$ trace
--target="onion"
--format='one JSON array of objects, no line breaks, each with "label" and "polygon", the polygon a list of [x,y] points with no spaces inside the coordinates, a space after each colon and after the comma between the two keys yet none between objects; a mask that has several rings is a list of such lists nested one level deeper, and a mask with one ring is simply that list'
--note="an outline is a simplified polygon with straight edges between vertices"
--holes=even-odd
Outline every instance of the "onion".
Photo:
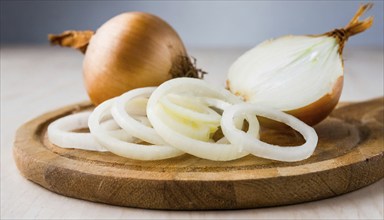
[{"label": "onion", "polygon": [[[169,146],[157,145],[146,145],[133,143],[129,141],[122,140],[117,137],[112,135],[104,130],[101,121],[106,118],[110,118],[111,114],[110,110],[114,103],[116,98],[105,101],[105,102],[96,107],[90,116],[88,121],[88,125],[91,133],[100,144],[113,153],[121,156],[133,159],[142,160],[158,160],[165,159],[178,156],[183,154],[183,152]],[[114,121],[118,123],[118,119]]]},{"label": "onion", "polygon": [[[105,130],[105,132],[114,137],[127,142],[132,142],[136,143],[142,141],[138,139],[127,133],[127,132],[120,128],[120,127],[115,121],[113,118],[108,118],[108,119],[102,122],[101,122],[100,126]],[[87,122],[88,124],[88,120],[87,118]]]},{"label": "onion", "polygon": [[[291,162],[303,160],[311,156],[317,146],[318,138],[314,129],[303,122],[292,116],[278,110],[247,103],[240,103],[232,106],[226,109],[223,114],[221,124],[222,130],[226,138],[233,144],[240,147],[254,155],[265,158],[282,161]],[[282,122],[285,124],[290,126],[301,133],[306,141],[305,145],[284,147],[269,144],[261,141],[257,138],[245,133],[234,126],[233,122],[234,118],[244,114],[251,115],[258,115]]]},{"label": "onion", "polygon": [[[312,154],[317,144],[318,139],[314,129],[293,116],[289,115],[278,110],[254,104],[245,103],[225,89],[213,87],[204,81],[198,79],[184,78],[180,78],[167,81],[157,88],[149,87],[131,90],[120,96],[104,102],[95,108],[93,112],[74,114],[57,120],[49,125],[48,132],[51,141],[58,146],[94,150],[107,149],[113,153],[128,158],[140,160],[157,160],[171,158],[187,153],[205,159],[219,161],[225,161],[237,159],[245,156],[250,153],[256,156],[270,159],[290,162],[306,159]],[[302,146],[284,147],[267,144],[259,140],[259,123],[256,116],[261,116],[284,123],[300,132],[306,141]],[[89,128],[92,135],[88,134],[70,132],[75,129],[85,128],[87,119]],[[220,125],[224,137],[220,138],[214,136]],[[139,144],[142,140],[155,145]],[[244,121],[248,121],[248,128],[244,130]],[[146,109],[147,118],[144,110]]]},{"label": "onion", "polygon": [[83,69],[85,84],[88,94],[92,102],[97,105],[106,100],[120,95],[129,90],[142,87],[157,86],[167,80],[177,77],[189,77],[202,78],[203,72],[196,69],[189,58],[185,48],[180,38],[174,29],[164,21],[158,17],[150,14],[139,12],[130,12],[121,14],[109,20],[98,29],[95,34],[91,31],[67,31],[60,35],[48,35],[52,44],[73,47],[85,52],[85,57],[83,65]]},{"label": "onion", "polygon": [[227,78],[227,88],[233,93],[240,97],[245,101],[275,108],[293,115],[310,125],[314,125],[323,120],[334,108],[338,102],[342,90],[343,82],[343,64],[342,53],[345,43],[350,36],[360,33],[371,27],[373,21],[372,17],[359,22],[359,17],[367,10],[371,8],[372,4],[367,4],[360,7],[356,14],[346,27],[329,32],[321,35],[299,36],[287,36],[263,42],[240,57],[233,63],[229,70]]},{"label": "onion", "polygon": [[63,148],[73,148],[86,150],[99,151],[106,151],[106,149],[99,144],[90,133],[86,133],[74,132],[77,130],[87,128],[88,118],[91,112],[81,112],[60,118],[49,124],[47,131],[48,138],[50,141],[52,143]]},{"label": "onion", "polygon": [[174,94],[169,94],[161,99],[160,102],[165,109],[169,112],[177,116],[182,118],[186,118],[192,120],[196,122],[202,122],[211,123],[219,125],[221,117],[217,112],[210,108],[199,100],[192,96],[182,96]]},{"label": "onion", "polygon": [[[241,100],[231,94],[226,90],[220,88],[216,88],[202,80],[185,78],[178,78],[166,82],[161,85],[153,92],[148,101],[147,108],[147,116],[156,132],[168,143],[172,146],[192,155],[206,159],[218,161],[226,161],[240,158],[249,154],[241,150],[238,146],[231,144],[225,144],[226,140],[222,140],[218,143],[213,142],[213,140],[203,141],[195,137],[195,132],[201,132],[202,125],[186,119],[185,117],[182,122],[178,121],[174,114],[164,111],[164,106],[160,101],[169,94],[176,94],[189,97],[192,95],[208,102],[212,105],[217,103],[223,106],[222,102],[211,101],[217,99],[232,104],[241,102]],[[258,137],[258,123],[256,117],[250,117],[249,121],[250,127],[249,132],[253,131],[254,133],[249,135],[254,135]],[[244,120],[238,120],[242,122]],[[185,130],[190,129],[190,131]]]},{"label": "onion", "polygon": [[[130,134],[145,141],[149,143],[161,145],[166,145],[163,139],[156,133],[154,129],[138,121],[133,117],[131,115],[130,109],[126,105],[135,100],[139,97],[149,97],[155,89],[154,87],[149,87],[145,88],[141,88],[132,90],[116,98],[115,102],[111,109],[111,113],[117,124]],[[146,104],[143,109],[144,111],[146,108]],[[125,110],[128,109],[128,111]]]}]

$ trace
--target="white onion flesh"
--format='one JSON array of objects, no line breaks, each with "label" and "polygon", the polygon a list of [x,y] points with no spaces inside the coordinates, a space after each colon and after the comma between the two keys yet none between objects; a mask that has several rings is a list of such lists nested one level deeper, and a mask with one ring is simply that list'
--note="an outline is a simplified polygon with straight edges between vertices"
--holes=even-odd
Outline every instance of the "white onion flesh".
[{"label": "white onion flesh", "polygon": [[[290,162],[306,159],[312,154],[317,144],[317,136],[315,130],[294,117],[275,109],[260,105],[245,103],[238,97],[224,89],[216,88],[202,80],[189,78],[177,78],[166,82],[156,88],[150,87],[131,90],[120,96],[106,101],[96,107],[92,113],[80,113],[64,117],[50,124],[48,128],[48,134],[52,143],[65,148],[78,148],[99,151],[108,151],[124,157],[140,160],[160,160],[174,157],[187,153],[203,159],[222,161],[234,160],[250,154],[260,157],[276,160]],[[304,145],[284,147],[272,145],[259,140],[259,123],[256,116],[263,116],[286,124],[301,133],[306,141]],[[224,136],[216,142],[213,137],[220,126]],[[78,129],[86,128],[87,124],[91,133],[76,133],[71,131]],[[248,130],[243,131],[244,121],[248,121]],[[144,141],[149,144],[140,144]]]},{"label": "white onion flesh", "polygon": [[146,145],[133,143],[122,140],[111,135],[106,132],[101,125],[103,118],[111,114],[110,112],[113,105],[116,99],[110,99],[97,106],[92,113],[89,118],[88,123],[89,128],[92,134],[100,144],[113,153],[118,155],[132,159],[143,160],[158,160],[170,158],[178,156],[183,154],[183,152],[169,146],[155,145]]},{"label": "white onion flesh", "polygon": [[179,94],[177,95],[186,94],[190,95],[192,94],[197,97],[205,97],[223,100],[226,102],[233,104],[241,102],[238,98],[227,91],[223,89],[213,87],[207,83],[201,80],[184,78],[178,78],[166,82],[161,85],[153,92],[148,101],[147,108],[147,116],[156,132],[168,143],[172,146],[192,155],[206,159],[218,161],[225,161],[237,159],[249,154],[240,150],[238,146],[230,144],[224,144],[208,142],[195,139],[180,133],[175,129],[170,127],[166,122],[162,116],[163,113],[159,101],[168,94]]},{"label": "white onion flesh", "polygon": [[193,97],[189,96],[182,96],[173,94],[169,94],[162,98],[160,102],[167,110],[178,116],[183,118],[187,118],[194,121],[204,122],[209,123],[220,124],[221,116],[216,112],[203,103],[199,100]]},{"label": "white onion flesh", "polygon": [[[338,78],[343,75],[343,68],[342,59],[338,51],[339,45],[334,37],[324,36],[313,37],[311,36],[286,36],[264,42],[239,57],[231,66],[228,73],[228,85],[231,92],[242,97],[248,102],[255,103],[259,105],[272,107],[283,111],[287,111],[306,106],[326,95],[332,93],[332,90]],[[304,91],[306,95],[302,95]]]},{"label": "white onion flesh", "polygon": [[[247,151],[256,156],[276,160],[290,162],[298,161],[306,159],[311,156],[317,144],[318,140],[317,134],[313,128],[305,124],[305,123],[290,115],[274,109],[245,103],[234,105],[224,111],[221,122],[222,130],[226,138],[232,143],[243,148]],[[294,129],[300,132],[306,141],[303,145],[297,146],[287,146],[283,147],[270,144],[260,141],[259,139],[245,133],[237,128],[233,124],[233,119],[244,114],[249,114],[263,116],[283,123],[288,125]]]},{"label": "white onion flesh", "polygon": [[97,151],[107,151],[103,146],[98,143],[90,133],[86,133],[74,132],[74,130],[88,128],[88,118],[91,112],[80,112],[60,118],[49,124],[47,131],[48,138],[50,141],[52,143],[63,148],[73,148],[86,150]]},{"label": "white onion flesh", "polygon": [[[153,128],[146,125],[138,121],[131,116],[130,112],[126,111],[127,107],[126,107],[131,101],[141,97],[145,97],[146,98],[150,96],[155,89],[154,87],[149,87],[145,88],[141,88],[130,91],[116,98],[115,102],[111,109],[111,113],[117,124],[133,136],[141,139],[149,143],[160,145],[166,145],[163,139],[157,134]],[[143,107],[144,111],[146,108],[146,104]]]}]

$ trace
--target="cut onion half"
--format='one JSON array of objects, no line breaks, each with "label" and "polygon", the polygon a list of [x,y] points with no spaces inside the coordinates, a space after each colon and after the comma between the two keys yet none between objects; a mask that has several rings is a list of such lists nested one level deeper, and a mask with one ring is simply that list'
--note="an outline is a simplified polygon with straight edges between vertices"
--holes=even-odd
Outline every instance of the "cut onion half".
[{"label": "cut onion half", "polygon": [[[336,106],[341,95],[344,77],[343,50],[346,43],[350,37],[365,31],[373,25],[373,16],[360,20],[364,13],[373,7],[373,3],[361,4],[353,17],[345,27],[332,30],[323,34],[307,35],[289,35],[265,41],[240,56],[230,67],[227,76],[227,88],[233,93],[243,98],[244,101],[278,109],[294,116],[306,123],[313,126],[326,118]],[[267,119],[263,124],[270,127],[280,127],[270,123]]]},{"label": "cut onion half", "polygon": [[[234,145],[241,147],[246,151],[256,156],[269,159],[288,162],[300,161],[306,159],[311,156],[315,149],[318,141],[318,137],[314,129],[303,122],[292,116],[278,110],[247,103],[240,103],[227,108],[222,115],[221,126],[223,132],[226,138]],[[261,116],[284,123],[301,133],[306,141],[303,145],[295,146],[279,146],[266,143],[236,128],[233,122],[235,118],[244,114],[249,115],[256,115]]]},{"label": "cut onion half", "polygon": [[90,133],[86,133],[74,132],[76,130],[87,128],[88,118],[91,112],[80,112],[60,118],[49,124],[47,131],[49,141],[54,144],[62,148],[73,148],[86,150],[97,151],[108,151],[98,143]]},{"label": "cut onion half", "polygon": [[88,125],[91,133],[99,143],[113,153],[121,156],[133,159],[142,160],[158,160],[170,158],[178,156],[184,153],[183,152],[175,148],[169,146],[161,145],[145,145],[128,142],[119,139],[111,135],[102,128],[101,122],[104,118],[109,116],[111,108],[114,103],[116,98],[105,101],[96,107],[90,116],[88,121]]}]

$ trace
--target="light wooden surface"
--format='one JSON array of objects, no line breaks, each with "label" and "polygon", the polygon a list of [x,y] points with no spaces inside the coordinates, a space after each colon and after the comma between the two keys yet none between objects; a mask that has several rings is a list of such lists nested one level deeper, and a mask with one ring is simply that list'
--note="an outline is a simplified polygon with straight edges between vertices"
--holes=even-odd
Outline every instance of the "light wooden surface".
[{"label": "light wooden surface", "polygon": [[[47,136],[47,127],[50,122],[60,117],[82,111],[90,111],[90,104],[76,104],[51,111],[24,124],[16,133],[13,154],[17,166],[24,177],[56,193],[75,198],[115,205],[162,210],[207,210],[255,208],[303,203],[336,196],[370,185],[384,177],[384,139],[383,135],[384,128],[384,97],[363,102],[357,102],[338,108],[325,120],[314,127],[319,138],[316,150],[310,158],[296,162],[282,162],[264,159],[251,155],[227,162],[206,160],[187,154],[165,160],[151,161],[134,160],[118,156],[109,152],[96,152],[73,149],[63,149],[51,143]],[[287,128],[282,130],[270,129],[262,129],[260,139],[268,143],[286,146],[300,145],[306,141],[292,129]]]},{"label": "light wooden surface", "polygon": [[[1,49],[1,219],[71,219],[103,219],[136,218],[175,219],[185,218],[196,219],[202,218],[239,219],[243,218],[278,219],[323,219],[328,218],[351,219],[383,219],[383,205],[384,195],[383,180],[367,187],[351,193],[330,199],[296,205],[268,208],[231,211],[159,211],[119,207],[89,202],[70,198],[58,195],[28,181],[19,174],[12,157],[12,147],[16,129],[26,121],[46,112],[57,108],[88,99],[83,86],[81,72],[82,54],[69,50],[61,50],[57,48],[35,47],[6,47]],[[359,101],[384,95],[383,74],[383,48],[370,49],[366,48],[347,48],[345,55],[345,85],[341,100],[346,101]],[[196,49],[189,52],[198,59],[198,65],[203,66],[210,73],[205,79],[216,84],[224,85],[226,69],[244,50],[238,49]]]}]

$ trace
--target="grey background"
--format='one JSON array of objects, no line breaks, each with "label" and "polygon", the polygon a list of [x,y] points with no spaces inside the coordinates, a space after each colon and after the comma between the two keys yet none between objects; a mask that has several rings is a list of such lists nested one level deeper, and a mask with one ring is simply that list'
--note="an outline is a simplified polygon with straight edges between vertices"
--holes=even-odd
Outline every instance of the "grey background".
[{"label": "grey background", "polygon": [[[180,35],[187,47],[246,47],[253,46],[264,40],[290,34],[319,34],[346,25],[356,11],[360,3],[366,1],[5,1],[1,0],[1,44],[47,44],[47,33],[60,33],[65,30],[72,29],[96,29],[110,18],[120,13],[128,11],[142,11],[156,14],[172,25]],[[369,1],[376,5],[366,14],[375,16],[374,24],[371,29],[350,39],[348,45],[383,47],[383,12],[384,8],[382,0],[378,1]]]}]

